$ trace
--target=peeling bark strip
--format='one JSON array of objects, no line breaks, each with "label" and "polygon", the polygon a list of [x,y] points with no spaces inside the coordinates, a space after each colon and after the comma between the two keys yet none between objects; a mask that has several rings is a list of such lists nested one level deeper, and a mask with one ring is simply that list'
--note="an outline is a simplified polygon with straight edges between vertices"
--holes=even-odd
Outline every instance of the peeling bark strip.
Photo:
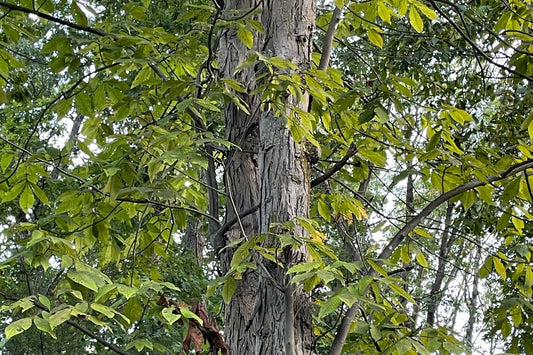
[{"label": "peeling bark strip", "polygon": [[[243,218],[229,229],[225,235],[217,235],[214,247],[219,250],[229,243],[239,238],[269,232],[272,222],[284,222],[308,216],[310,180],[310,167],[300,145],[293,140],[284,118],[274,116],[272,112],[261,110],[260,96],[246,97],[251,116],[241,112],[232,103],[226,110],[226,138],[242,148],[231,152],[226,163],[225,182],[228,196],[226,203],[226,221],[230,221],[247,210],[259,205],[259,210]],[[245,273],[238,283],[236,292],[226,310],[225,336],[233,354],[274,354],[307,355],[312,353],[313,338],[309,296],[290,284],[286,271],[291,264],[308,260],[304,250],[296,251],[286,249],[279,252],[283,267],[257,256],[258,268]],[[315,0],[226,0],[224,12],[228,14],[236,10],[244,11],[256,7],[262,10],[254,19],[261,22],[264,30],[263,34],[254,33],[253,50],[258,51],[269,57],[280,57],[298,65],[303,72],[310,65],[312,33],[316,14]],[[237,36],[236,29],[225,29],[220,36],[219,64],[222,76],[240,81],[250,91],[257,86],[254,68],[247,68],[234,75],[235,68],[247,58],[248,50]],[[220,255],[223,271],[228,272],[234,248],[225,248]],[[306,235],[303,228],[297,225],[292,233]],[[308,104],[306,99],[297,105],[305,110]],[[272,246],[277,242],[273,238],[265,242]],[[293,104],[293,98],[288,97],[288,105]]]}]

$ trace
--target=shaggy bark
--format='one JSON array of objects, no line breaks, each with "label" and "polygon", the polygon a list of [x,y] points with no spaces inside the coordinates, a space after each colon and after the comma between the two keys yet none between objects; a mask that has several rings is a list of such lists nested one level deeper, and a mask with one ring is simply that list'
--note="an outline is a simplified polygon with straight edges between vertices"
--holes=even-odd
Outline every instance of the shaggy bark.
[{"label": "shaggy bark", "polygon": [[[223,235],[216,235],[215,248],[221,251],[220,258],[223,271],[228,272],[234,248],[224,248],[227,244],[240,238],[270,232],[271,222],[282,222],[308,216],[310,176],[310,168],[298,142],[294,141],[287,127],[285,119],[261,108],[261,98],[257,95],[243,98],[249,106],[250,115],[245,114],[232,104],[226,109],[226,138],[240,147],[229,152],[226,164],[225,182],[228,195],[226,202],[226,221],[231,221],[244,212],[260,205],[258,211],[242,218]],[[225,336],[233,354],[312,354],[312,326],[309,297],[290,283],[285,271],[291,264],[307,260],[307,255],[304,250],[279,250],[279,259],[284,267],[256,256],[257,269],[246,272],[238,282],[236,291],[226,310]],[[254,18],[262,23],[264,30],[263,34],[255,33],[253,49],[267,56],[275,56],[290,60],[304,70],[310,61],[312,30],[315,18],[315,3],[309,0],[284,1],[278,0],[230,0],[225,2],[225,12],[230,18],[232,10],[244,10],[258,7],[262,11]],[[221,32],[219,57],[220,71],[223,76],[241,81],[249,91],[257,86],[255,80],[255,68],[248,68],[235,74],[235,68],[247,58],[248,50],[238,38],[236,29],[228,29]],[[297,225],[291,232],[305,237],[305,231]],[[277,245],[274,237],[266,241],[271,247]],[[307,102],[300,102],[298,106],[307,109]],[[293,104],[289,96],[288,103]]]}]

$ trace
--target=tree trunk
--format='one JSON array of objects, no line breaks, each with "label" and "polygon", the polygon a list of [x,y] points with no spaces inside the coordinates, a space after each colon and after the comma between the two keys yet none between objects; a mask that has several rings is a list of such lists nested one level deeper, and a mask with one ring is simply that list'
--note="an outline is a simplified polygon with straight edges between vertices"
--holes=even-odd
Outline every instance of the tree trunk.
[{"label": "tree trunk", "polygon": [[481,260],[482,254],[481,245],[477,243],[476,249],[476,253],[473,262],[472,268],[473,272],[472,289],[468,302],[469,313],[469,317],[466,329],[465,342],[468,347],[472,348],[474,344],[473,339],[474,328],[477,320],[478,309],[479,285],[479,275],[477,271],[479,267]]},{"label": "tree trunk", "polygon": [[[260,96],[244,97],[249,107],[249,116],[232,104],[226,110],[226,138],[241,148],[232,150],[227,158],[225,180],[228,197],[226,201],[226,221],[231,220],[244,211],[259,205],[259,211],[243,218],[215,243],[215,249],[220,250],[229,243],[237,239],[271,231],[271,222],[295,221],[295,217],[308,217],[310,180],[310,169],[299,143],[294,141],[287,127],[286,120],[262,109]],[[285,248],[278,253],[282,267],[259,256],[254,258],[259,268],[247,271],[237,283],[237,288],[225,314],[225,338],[231,349],[231,354],[312,354],[313,339],[309,296],[290,284],[286,269],[295,263],[306,261],[308,257],[304,249],[297,251]],[[308,68],[310,61],[312,32],[316,12],[314,0],[283,1],[279,0],[228,0],[225,4],[225,17],[232,17],[232,10],[243,10],[257,7],[262,10],[255,18],[263,24],[264,34],[255,33],[253,49],[267,56],[277,56],[291,61],[299,66],[302,71]],[[256,87],[254,68],[247,68],[234,75],[235,68],[247,58],[248,50],[238,37],[236,29],[228,29],[221,32],[219,58],[221,76],[238,80],[250,91]],[[227,273],[235,248],[225,248],[220,254],[222,270]],[[307,110],[307,99],[295,104],[290,96],[287,102]],[[305,236],[305,230],[295,223],[294,235]],[[265,242],[270,247],[278,246],[274,236]]]}]

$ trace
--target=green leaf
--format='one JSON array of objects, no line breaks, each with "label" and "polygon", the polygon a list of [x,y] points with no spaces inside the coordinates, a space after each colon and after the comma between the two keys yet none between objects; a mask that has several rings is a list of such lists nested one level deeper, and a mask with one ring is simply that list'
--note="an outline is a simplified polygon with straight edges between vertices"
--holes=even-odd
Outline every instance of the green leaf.
[{"label": "green leaf", "polygon": [[137,74],[134,80],[133,81],[131,88],[134,88],[142,84],[148,83],[152,79],[154,74],[152,68],[148,65],[146,65],[142,67],[142,68]]},{"label": "green leaf", "polygon": [[23,318],[13,322],[10,324],[5,328],[5,334],[7,339],[9,339],[14,336],[23,332],[31,327],[32,323],[32,318],[27,317],[29,318]]},{"label": "green leaf", "polygon": [[74,282],[83,286],[91,290],[96,291],[98,290],[98,287],[94,279],[94,275],[88,272],[84,271],[72,271],[67,274],[68,278]]},{"label": "green leaf", "polygon": [[422,19],[420,15],[414,6],[411,6],[409,10],[409,18],[411,26],[419,33],[421,33],[423,29],[423,23]]},{"label": "green leaf", "polygon": [[323,264],[320,262],[305,262],[307,263],[303,263],[292,266],[287,272],[287,274],[296,273],[298,273],[310,271],[321,266]]},{"label": "green leaf", "polygon": [[139,320],[141,317],[143,313],[143,306],[136,297],[134,297],[129,299],[125,306],[122,310],[122,312],[129,320],[132,323]]},{"label": "green leaf", "polygon": [[491,205],[495,204],[494,203],[492,196],[494,189],[493,187],[489,185],[484,185],[486,186],[481,186],[476,188],[476,190],[482,200]]},{"label": "green leaf", "polygon": [[[316,273],[307,273],[305,274],[301,274],[302,276],[306,275],[311,276],[306,278],[303,282],[303,287],[305,292],[309,292],[315,288],[322,280]],[[294,279],[296,280],[296,276]]]},{"label": "green leaf", "polygon": [[34,195],[29,186],[30,185],[26,185],[19,198],[19,204],[22,210],[27,213],[31,207],[33,207],[35,200]]},{"label": "green leaf", "polygon": [[223,299],[226,304],[230,304],[229,303],[237,287],[235,279],[232,277],[228,277],[225,282],[223,287],[222,292]]},{"label": "green leaf", "polygon": [[115,313],[113,309],[104,305],[97,303],[91,303],[90,306],[92,309],[104,315],[109,318],[114,318]]},{"label": "green leaf", "polygon": [[167,320],[170,325],[171,325],[175,322],[181,318],[181,314],[177,313],[173,313],[175,312],[175,308],[173,307],[166,307],[168,308],[163,308],[162,313],[163,318]]},{"label": "green leaf", "polygon": [[87,26],[88,24],[87,16],[86,16],[84,11],[79,7],[76,1],[73,1],[71,5],[71,13],[77,23],[83,26]]},{"label": "green leaf", "polygon": [[506,273],[506,269],[502,262],[501,261],[499,257],[493,256],[492,258],[494,267],[498,274],[505,280],[507,276]]},{"label": "green leaf", "polygon": [[319,320],[320,319],[326,315],[327,315],[339,309],[342,304],[342,303],[341,299],[337,296],[333,296],[328,299],[320,308],[318,316]]},{"label": "green leaf", "polygon": [[75,98],[75,104],[78,111],[81,115],[88,116],[93,116],[93,110],[90,96],[84,92],[80,92],[82,93],[77,94]]},{"label": "green leaf", "polygon": [[154,349],[154,344],[150,341],[146,339],[135,339],[130,343],[126,346],[126,350],[128,350],[134,347],[138,353],[142,353],[140,352],[145,348],[152,350]]},{"label": "green leaf", "polygon": [[443,344],[443,348],[453,354],[463,354],[465,350],[453,343],[449,342],[444,342]]},{"label": "green leaf", "polygon": [[253,35],[251,31],[245,26],[239,26],[237,33],[238,38],[243,42],[248,49],[251,49],[253,45]]},{"label": "green leaf", "polygon": [[374,270],[383,276],[387,277],[388,275],[387,271],[381,266],[375,262],[369,259],[368,258],[367,262]]},{"label": "green leaf", "polygon": [[476,194],[474,191],[470,190],[465,192],[461,195],[461,202],[466,212],[472,205],[473,205],[476,200]]},{"label": "green leaf", "polygon": [[382,337],[381,333],[378,327],[377,327],[373,324],[371,324],[370,328],[370,332],[371,336],[375,341],[379,341]]},{"label": "green leaf", "polygon": [[425,268],[428,268],[429,266],[429,265],[424,255],[421,252],[416,254],[416,259],[419,265],[420,265]]},{"label": "green leaf", "polygon": [[519,191],[520,183],[520,177],[518,177],[513,179],[506,185],[502,195],[503,204],[507,204],[510,200],[516,197]]},{"label": "green leaf", "polygon": [[392,283],[387,283],[388,287],[393,291],[406,299],[412,303],[416,305],[417,304],[415,300],[402,288],[397,285]]},{"label": "green leaf", "polygon": [[30,183],[34,194],[35,194],[40,201],[47,205],[51,204],[50,203],[47,196],[46,195],[42,189],[37,185],[33,183]]},{"label": "green leaf", "polygon": [[0,161],[0,169],[5,172],[6,170],[9,166],[12,160],[13,160],[14,154],[10,153],[3,153],[1,158]]},{"label": "green leaf", "polygon": [[233,270],[235,268],[245,260],[250,254],[250,250],[253,246],[255,244],[255,240],[254,239],[250,239],[237,248],[234,253],[231,261],[230,266]]},{"label": "green leaf", "polygon": [[203,320],[197,315],[193,312],[185,308],[181,307],[180,306],[180,311],[183,317],[189,319],[194,319],[201,325],[203,325]]},{"label": "green leaf", "polygon": [[72,309],[73,308],[69,307],[58,311],[50,316],[48,320],[51,328],[53,330],[59,325],[65,322],[70,319],[71,315]]},{"label": "green leaf", "polygon": [[380,48],[383,48],[383,39],[381,35],[375,30],[371,28],[369,28],[368,31],[368,37],[371,42]]},{"label": "green leaf", "polygon": [[273,57],[268,59],[268,62],[272,64],[273,66],[278,68],[281,69],[295,69],[299,68],[295,64],[288,60],[281,58],[277,57]]},{"label": "green leaf", "polygon": [[37,328],[38,329],[49,334],[55,339],[57,339],[55,332],[52,329],[48,320],[44,319],[40,317],[36,316],[35,318],[34,316],[33,322]]}]

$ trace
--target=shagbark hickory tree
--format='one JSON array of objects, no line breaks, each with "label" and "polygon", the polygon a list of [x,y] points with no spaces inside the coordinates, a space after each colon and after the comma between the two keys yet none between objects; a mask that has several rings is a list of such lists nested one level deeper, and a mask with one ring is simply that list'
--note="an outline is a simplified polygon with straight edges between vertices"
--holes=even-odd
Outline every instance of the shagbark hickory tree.
[{"label": "shagbark hickory tree", "polygon": [[2,354],[46,354],[76,351],[80,354],[113,353],[330,354],[533,353],[532,254],[533,83],[532,37],[533,10],[529,0],[495,1],[372,0],[368,1],[253,0],[83,1],[0,1],[0,321]]}]

